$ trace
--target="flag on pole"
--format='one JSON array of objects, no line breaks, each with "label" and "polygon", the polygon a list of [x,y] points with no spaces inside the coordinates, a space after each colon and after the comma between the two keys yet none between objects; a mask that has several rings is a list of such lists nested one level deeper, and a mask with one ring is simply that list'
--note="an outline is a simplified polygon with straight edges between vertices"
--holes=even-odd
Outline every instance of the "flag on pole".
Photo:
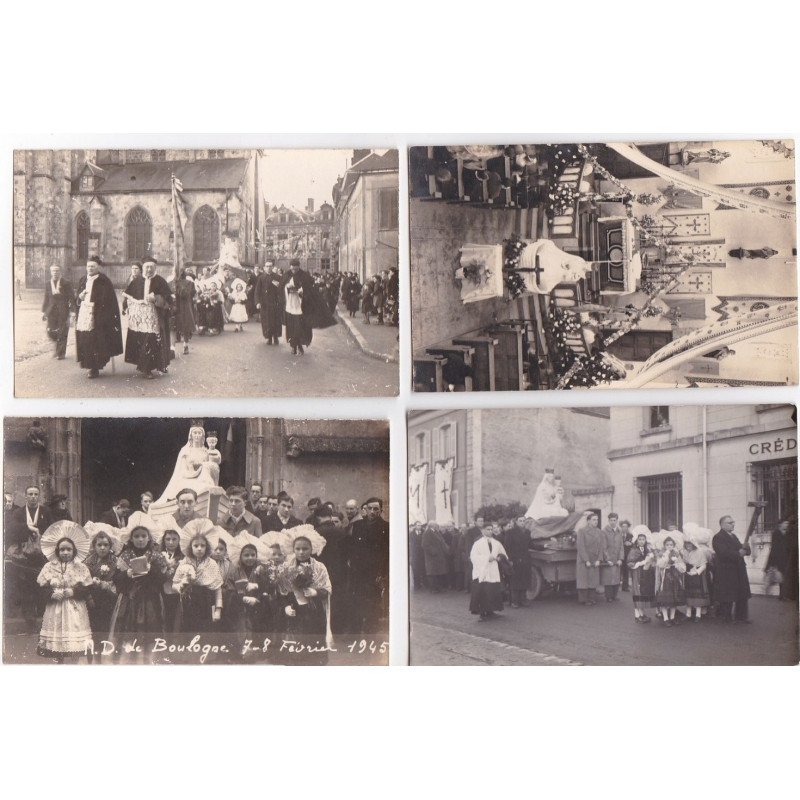
[{"label": "flag on pole", "polygon": [[183,196],[183,187],[181,182],[173,173],[172,178],[172,221],[173,233],[172,252],[174,268],[174,279],[176,284],[184,267],[186,259],[184,232],[188,217]]}]

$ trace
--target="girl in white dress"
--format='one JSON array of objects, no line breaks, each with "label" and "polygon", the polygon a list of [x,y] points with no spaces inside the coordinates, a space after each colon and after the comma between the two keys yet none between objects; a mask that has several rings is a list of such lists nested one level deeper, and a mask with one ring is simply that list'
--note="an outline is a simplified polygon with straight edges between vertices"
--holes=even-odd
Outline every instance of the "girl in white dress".
[{"label": "girl in white dress", "polygon": [[[92,645],[92,634],[86,600],[93,582],[89,569],[81,561],[88,553],[88,537],[81,537],[81,544],[84,548],[80,554],[75,541],[68,536],[60,536],[55,543],[47,541],[47,531],[42,538],[42,550],[49,559],[38,575],[37,582],[47,600],[37,650],[40,656],[54,658],[61,664],[66,656],[83,656]],[[69,523],[80,530],[79,526]]]}]

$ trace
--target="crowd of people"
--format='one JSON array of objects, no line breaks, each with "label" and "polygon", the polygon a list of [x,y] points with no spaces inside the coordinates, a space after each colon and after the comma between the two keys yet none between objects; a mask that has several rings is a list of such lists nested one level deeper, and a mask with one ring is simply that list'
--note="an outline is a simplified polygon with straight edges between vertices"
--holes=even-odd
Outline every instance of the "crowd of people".
[{"label": "crowd of people", "polygon": [[[87,261],[86,272],[75,287],[63,277],[60,265],[51,266],[42,307],[48,337],[54,342],[54,357],[65,359],[70,326],[74,319],[77,359],[89,378],[97,378],[112,358],[120,355],[144,377],[151,380],[167,373],[175,352],[173,344],[182,346],[183,355],[188,354],[193,336],[218,336],[230,325],[233,332],[242,332],[247,321],[258,319],[266,343],[276,347],[283,337],[295,355],[303,355],[313,338],[313,330],[336,325],[335,312],[340,298],[352,318],[360,309],[367,324],[373,316],[380,324],[398,325],[398,269],[387,270],[368,279],[362,286],[356,274],[325,271],[310,273],[302,269],[299,259],[291,259],[285,271],[269,263],[244,270],[223,264],[199,268],[187,267],[171,283],[156,273],[157,263],[151,256],[134,263],[120,303],[111,280],[102,271],[102,259],[92,256]],[[127,333],[123,344],[122,316],[127,316]]]},{"label": "crowd of people", "polygon": [[[674,523],[655,533],[643,525],[632,526],[612,511],[601,529],[597,512],[587,512],[568,540],[575,553],[575,578],[578,602],[589,607],[601,600],[611,603],[620,600],[620,590],[631,594],[635,623],[646,624],[652,621],[648,612],[655,608],[656,618],[669,628],[683,621],[698,623],[711,614],[723,622],[748,622],[748,601],[752,595],[745,558],[751,555],[751,547],[734,533],[735,521],[728,515],[721,517],[717,534],[688,521],[681,532]],[[470,611],[485,621],[504,609],[506,602],[513,608],[527,607],[533,566],[531,533],[536,524],[532,518],[522,516],[490,523],[477,516],[473,525],[441,526],[434,522],[410,526],[409,549],[414,588],[440,593],[451,589],[470,593]],[[770,552],[764,567],[766,588],[777,585],[780,599],[798,601],[798,548],[796,522],[785,518],[772,532]]]},{"label": "crowd of people", "polygon": [[362,284],[356,274],[352,272],[344,273],[341,283],[341,297],[350,317],[354,319],[360,310],[366,324],[372,324],[372,317],[379,324],[399,325],[399,304],[398,300],[399,278],[397,269],[388,269],[371,277]]},{"label": "crowd of people", "polygon": [[[196,511],[197,492],[189,487],[177,493],[177,510],[166,518],[150,516],[153,494],[145,491],[136,510],[122,497],[95,522],[73,523],[65,507],[56,521],[48,506],[41,505],[39,487],[27,487],[25,506],[13,506],[13,495],[5,495],[5,607],[36,625],[41,617],[38,653],[58,661],[86,655],[89,661],[131,658],[133,643],[158,636],[171,643],[185,643],[199,634],[226,645],[228,660],[258,659],[317,664],[326,663],[333,638],[385,633],[388,623],[389,540],[382,499],[373,497],[360,504],[351,498],[340,511],[337,502],[309,499],[305,521],[295,516],[294,500],[285,492],[266,494],[258,481],[249,487],[231,486],[226,490],[227,510],[215,523]],[[265,640],[295,642],[288,656],[275,646],[265,652],[255,649]],[[242,649],[245,640],[257,643],[248,653]],[[114,650],[104,651],[100,642],[111,642]]]}]

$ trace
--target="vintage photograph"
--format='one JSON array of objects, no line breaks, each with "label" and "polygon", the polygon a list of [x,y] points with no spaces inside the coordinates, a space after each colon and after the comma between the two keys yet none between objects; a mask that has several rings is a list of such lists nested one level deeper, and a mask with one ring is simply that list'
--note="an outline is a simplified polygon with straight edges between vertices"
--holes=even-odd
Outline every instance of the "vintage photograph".
[{"label": "vintage photograph", "polygon": [[398,152],[394,150],[83,149],[14,151],[14,281],[15,393],[17,397],[180,397],[387,396],[398,392]]},{"label": "vintage photograph", "polygon": [[794,665],[798,664],[797,421],[793,405],[680,406],[433,410],[408,413],[409,459],[410,660],[415,665]]},{"label": "vintage photograph", "polygon": [[62,663],[121,664],[387,665],[389,657],[389,424],[379,420],[301,420],[274,418],[12,418],[4,419],[4,543],[3,661],[7,664]]},{"label": "vintage photograph", "polygon": [[613,388],[650,388],[796,385],[798,377],[797,337],[795,148],[792,140],[711,141],[417,146],[409,148],[411,305],[414,390],[423,392]]}]

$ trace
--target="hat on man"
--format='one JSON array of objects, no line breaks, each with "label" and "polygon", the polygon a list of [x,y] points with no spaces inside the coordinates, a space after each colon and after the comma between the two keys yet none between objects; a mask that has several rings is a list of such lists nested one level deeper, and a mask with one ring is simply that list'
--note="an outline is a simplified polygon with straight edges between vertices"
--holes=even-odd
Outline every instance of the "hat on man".
[{"label": "hat on man", "polygon": [[300,265],[300,261],[298,258],[294,258],[290,260],[289,265],[291,267],[299,267]]},{"label": "hat on man", "polygon": [[102,267],[103,262],[100,256],[92,255],[87,258],[87,263],[94,263]]}]

